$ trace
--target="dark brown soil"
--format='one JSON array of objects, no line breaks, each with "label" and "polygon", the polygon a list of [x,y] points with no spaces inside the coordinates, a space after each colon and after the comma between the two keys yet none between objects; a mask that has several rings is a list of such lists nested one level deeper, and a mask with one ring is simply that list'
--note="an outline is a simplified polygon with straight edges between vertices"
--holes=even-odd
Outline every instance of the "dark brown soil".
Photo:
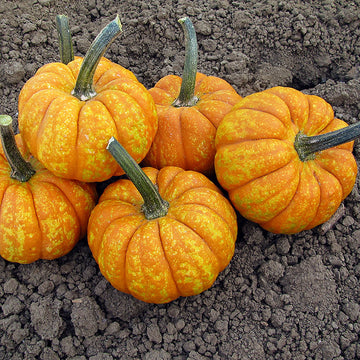
[{"label": "dark brown soil", "polygon": [[[28,265],[18,265],[0,259],[0,359],[44,359],[101,360],[116,359],[173,360],[278,359],[299,360],[360,359],[360,236],[359,181],[339,211],[337,221],[293,236],[274,235],[245,220],[239,220],[239,235],[233,260],[211,289],[195,297],[183,298],[166,305],[151,305],[140,302],[113,289],[101,275],[84,238],[68,256],[54,261],[41,261]],[[360,118],[360,1],[326,0],[297,1],[251,0],[151,1],[3,0],[0,4],[1,43],[0,86],[0,111],[16,118],[18,94],[25,81],[43,64],[59,60],[55,16],[64,12],[69,17],[76,55],[84,55],[90,43],[105,24],[119,14],[125,31],[108,50],[107,57],[132,70],[148,89],[163,76],[170,73],[181,74],[183,63],[183,35],[177,20],[186,15],[192,19],[199,36],[199,71],[227,79],[243,96],[276,85],[291,86],[305,92],[321,96],[333,106],[336,116],[352,124]],[[357,141],[354,151],[356,158],[360,156],[360,146]]]}]

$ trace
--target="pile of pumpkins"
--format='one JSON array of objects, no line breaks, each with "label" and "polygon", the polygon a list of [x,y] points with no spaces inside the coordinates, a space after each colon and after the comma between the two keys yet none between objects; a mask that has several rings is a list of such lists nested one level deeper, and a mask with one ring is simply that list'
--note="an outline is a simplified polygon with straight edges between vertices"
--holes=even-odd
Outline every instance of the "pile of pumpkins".
[{"label": "pile of pumpkins", "polygon": [[[195,30],[189,18],[179,19],[185,38],[185,62],[183,76],[167,75],[148,91],[130,71],[104,57],[104,52],[122,31],[118,16],[99,33],[84,58],[74,57],[67,16],[57,16],[61,62],[45,64],[24,85],[19,96],[18,134],[14,135],[11,116],[0,115],[0,124],[2,147],[0,154],[0,255],[6,260],[25,264],[41,259],[54,259],[66,254],[87,234],[88,243],[102,274],[117,289],[145,302],[166,303],[179,297],[198,294],[209,288],[233,257],[237,235],[237,213],[274,233],[293,234],[316,226],[328,220],[353,188],[357,172],[356,162],[352,154],[353,140],[360,135],[357,124],[349,126],[335,117],[330,105],[319,97],[305,94],[292,88],[276,87],[242,98],[229,83],[222,79],[197,72],[197,43]],[[112,180],[98,199],[95,184]],[[220,186],[209,180],[215,176]]]}]

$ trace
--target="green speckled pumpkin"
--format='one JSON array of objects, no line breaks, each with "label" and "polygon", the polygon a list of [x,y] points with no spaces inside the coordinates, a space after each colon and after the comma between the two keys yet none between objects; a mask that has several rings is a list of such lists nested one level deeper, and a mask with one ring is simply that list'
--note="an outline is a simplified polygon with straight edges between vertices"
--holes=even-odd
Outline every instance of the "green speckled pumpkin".
[{"label": "green speckled pumpkin", "polygon": [[349,126],[344,122],[336,118],[330,105],[320,97],[312,95],[306,95],[292,88],[276,87],[246,97],[237,104],[224,118],[217,131],[216,138],[216,146],[215,167],[217,178],[222,187],[228,191],[232,203],[242,216],[259,224],[268,231],[289,234],[312,228],[328,220],[351,191],[355,183],[357,172],[357,165],[352,152],[353,145],[352,140],[359,136],[359,124]]},{"label": "green speckled pumpkin", "polygon": [[[178,167],[165,167],[160,170],[149,167],[142,169],[136,166],[136,162],[130,163],[130,168],[115,154],[119,162],[132,180],[121,179],[108,186],[100,198],[99,203],[91,214],[88,227],[88,243],[102,273],[115,288],[123,292],[128,293],[143,301],[153,303],[167,303],[181,296],[196,295],[209,288],[214,282],[218,275],[229,263],[233,255],[237,232],[237,221],[234,209],[220,191],[210,180],[200,173],[192,171],[186,171]],[[110,149],[117,149],[118,143],[112,142]]]}]

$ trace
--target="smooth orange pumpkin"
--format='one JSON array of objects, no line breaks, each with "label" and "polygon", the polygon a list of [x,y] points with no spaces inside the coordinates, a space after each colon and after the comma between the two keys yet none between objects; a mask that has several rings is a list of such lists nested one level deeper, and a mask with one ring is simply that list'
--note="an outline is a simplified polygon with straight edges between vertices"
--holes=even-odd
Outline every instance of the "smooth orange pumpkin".
[{"label": "smooth orange pumpkin", "polygon": [[20,92],[19,101],[19,129],[31,153],[47,168],[58,176],[89,182],[104,181],[114,175],[123,175],[122,170],[106,150],[107,141],[112,135],[121,142],[137,162],[141,161],[149,150],[157,129],[157,116],[154,101],[149,93],[132,72],[102,57],[110,43],[121,31],[121,25],[117,17],[97,37],[84,59],[78,57],[66,64],[60,62],[47,64],[40,68],[32,78],[28,80]]},{"label": "smooth orange pumpkin", "polygon": [[0,149],[0,196],[1,200],[0,213],[0,255],[8,261],[20,263],[30,263],[40,259],[54,259],[67,254],[86,233],[87,225],[91,210],[94,208],[97,198],[96,191],[94,185],[59,178],[47,170],[34,158],[29,154],[19,134],[14,137],[11,126],[11,117],[2,115],[0,119],[1,136],[3,145]]},{"label": "smooth orange pumpkin", "polygon": [[217,131],[215,164],[216,176],[222,187],[228,191],[232,203],[242,216],[261,225],[265,229],[272,232],[289,234],[312,228],[327,221],[336,211],[343,199],[349,195],[355,183],[357,171],[356,162],[352,153],[353,143],[349,142],[359,136],[359,131],[354,131],[359,125],[348,127],[346,123],[334,117],[333,109],[326,101],[316,96],[304,94],[292,88],[276,87],[248,96],[235,105],[231,112],[225,116]]},{"label": "smooth orange pumpkin", "polygon": [[189,296],[198,294],[207,289],[213,284],[218,275],[229,263],[233,255],[237,232],[237,221],[235,212],[230,203],[207,177],[200,173],[192,171],[186,171],[178,167],[165,167],[160,170],[149,167],[142,169],[129,159],[129,166],[119,154],[121,147],[113,138],[108,148],[118,160],[132,181],[127,179],[121,179],[108,186],[100,197],[99,202],[91,214],[88,227],[88,243],[103,275],[116,289],[129,294],[145,302],[156,303],[164,303],[169,302],[181,296]]},{"label": "smooth orange pumpkin", "polygon": [[144,165],[159,168],[166,166],[178,166],[184,169],[198,171],[208,175],[213,173],[214,167],[215,146],[214,141],[217,127],[224,116],[241,98],[230,84],[223,79],[213,76],[208,76],[196,72],[197,60],[197,43],[195,31],[189,18],[183,18],[179,20],[184,30],[186,53],[183,78],[176,75],[168,75],[159,80],[153,88],[149,91],[155,101],[158,115],[158,130],[150,150],[145,159]]}]

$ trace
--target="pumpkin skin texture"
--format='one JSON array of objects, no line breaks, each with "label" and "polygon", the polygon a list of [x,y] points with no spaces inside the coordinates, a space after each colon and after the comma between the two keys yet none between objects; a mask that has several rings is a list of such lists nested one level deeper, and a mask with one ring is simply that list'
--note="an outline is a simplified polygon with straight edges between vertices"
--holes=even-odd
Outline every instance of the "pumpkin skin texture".
[{"label": "pumpkin skin texture", "polygon": [[187,170],[194,170],[208,175],[213,173],[214,169],[215,143],[214,143],[217,127],[222,119],[241,98],[230,84],[224,80],[213,76],[208,76],[197,72],[196,77],[194,94],[198,101],[191,106],[184,106],[176,107],[172,105],[180,93],[182,78],[175,75],[168,75],[159,80],[153,88],[149,90],[155,102],[158,115],[158,130],[150,150],[145,159],[144,165],[154,167],[159,169],[165,166],[177,166]]},{"label": "pumpkin skin texture", "polygon": [[24,263],[31,263],[40,259],[51,260],[67,254],[86,233],[88,220],[91,212],[95,205],[97,198],[95,187],[91,184],[68,180],[57,177],[47,170],[34,158],[27,151],[20,135],[15,136],[17,145],[24,158],[29,161],[36,172],[27,182],[21,182],[10,177],[11,169],[1,146],[0,149],[0,196],[1,200],[0,215],[0,255],[5,259],[11,262]]},{"label": "pumpkin skin texture", "polygon": [[223,269],[228,265],[233,255],[237,233],[236,214],[230,203],[215,185],[202,174],[175,167],[165,167],[160,170],[146,166],[143,171],[158,188],[161,197],[169,203],[168,214],[148,221],[142,211],[143,198],[130,180],[122,178],[108,186],[100,198],[98,204],[91,214],[88,227],[88,243],[103,275],[117,289],[148,303],[167,303],[181,296],[196,295],[209,288]]},{"label": "pumpkin skin texture", "polygon": [[310,159],[301,160],[295,146],[298,133],[310,136],[327,133],[346,127],[346,123],[334,117],[333,109],[325,100],[313,95],[306,95],[292,88],[275,87],[259,93],[252,94],[240,101],[224,119],[218,128],[216,139],[215,169],[217,178],[222,187],[227,190],[232,203],[242,216],[261,225],[265,229],[274,233],[292,234],[312,228],[327,221],[335,212],[341,203],[350,193],[356,180],[357,168],[356,162],[352,153],[353,141],[316,153]]},{"label": "pumpkin skin texture", "polygon": [[50,63],[40,68],[33,77],[26,82],[20,93],[19,100],[19,129],[31,153],[48,169],[58,176],[88,182],[98,182],[106,180],[115,175],[123,174],[122,170],[106,150],[107,141],[112,135],[121,142],[133,158],[138,162],[142,160],[150,148],[153,139],[157,130],[157,116],[154,101],[149,93],[142,84],[138,81],[133,73],[103,57],[96,69],[93,82],[96,95],[88,100],[81,100],[71,94],[75,84],[83,59],[75,56],[75,59],[66,65],[62,63]]}]

